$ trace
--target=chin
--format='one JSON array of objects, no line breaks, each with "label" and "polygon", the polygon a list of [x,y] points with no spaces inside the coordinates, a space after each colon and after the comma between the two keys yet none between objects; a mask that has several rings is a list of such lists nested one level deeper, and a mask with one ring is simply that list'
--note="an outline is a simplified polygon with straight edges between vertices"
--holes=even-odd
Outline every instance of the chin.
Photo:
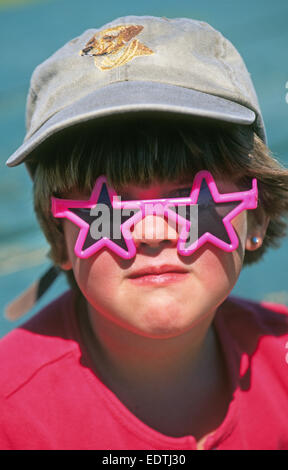
[{"label": "chin", "polygon": [[176,337],[185,333],[192,328],[196,319],[191,317],[191,312],[189,312],[189,316],[181,309],[173,308],[165,306],[167,307],[160,309],[153,308],[142,313],[141,318],[139,318],[134,331],[143,336],[157,339],[164,338],[162,339]]}]

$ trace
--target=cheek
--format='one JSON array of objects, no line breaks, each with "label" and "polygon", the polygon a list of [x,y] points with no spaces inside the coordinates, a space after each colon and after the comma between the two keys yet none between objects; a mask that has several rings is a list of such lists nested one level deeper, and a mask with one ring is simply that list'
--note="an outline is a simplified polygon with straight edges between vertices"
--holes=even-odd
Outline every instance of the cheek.
[{"label": "cheek", "polygon": [[87,259],[76,258],[73,266],[74,276],[83,294],[90,303],[96,308],[99,301],[104,305],[109,303],[111,299],[116,298],[118,289],[121,284],[121,272],[119,266],[113,258],[108,250],[104,249],[102,251]]},{"label": "cheek", "polygon": [[237,234],[239,241],[238,248],[232,252],[226,252],[217,248],[212,245],[208,244],[196,252],[196,256],[193,262],[195,263],[195,267],[203,286],[221,300],[225,298],[232,289],[237,281],[242,268],[245,251],[245,246],[247,234],[247,218],[245,212],[238,215],[233,221],[233,226]]},{"label": "cheek", "polygon": [[227,296],[234,286],[239,276],[242,266],[242,250],[236,250],[231,253],[223,251],[213,246],[210,246],[203,249],[203,253],[199,253],[199,263],[196,261],[195,270],[196,270],[202,285],[207,293],[214,295],[222,301]]},{"label": "cheek", "polygon": [[108,250],[102,250],[98,253],[86,259],[82,259],[76,256],[74,249],[79,232],[79,228],[74,224],[68,220],[63,221],[63,227],[65,236],[68,260],[67,265],[69,265],[73,270],[76,281],[79,287],[85,296],[85,297],[90,296],[92,291],[97,293],[99,291],[108,292],[109,286],[116,282],[117,274],[119,268],[116,261]]}]

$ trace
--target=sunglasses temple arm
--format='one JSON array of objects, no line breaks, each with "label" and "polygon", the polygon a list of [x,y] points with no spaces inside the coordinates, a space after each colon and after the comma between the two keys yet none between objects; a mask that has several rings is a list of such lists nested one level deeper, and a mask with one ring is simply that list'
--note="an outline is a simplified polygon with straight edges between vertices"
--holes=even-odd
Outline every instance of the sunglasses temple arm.
[{"label": "sunglasses temple arm", "polygon": [[51,210],[54,217],[59,218],[63,218],[67,217],[67,211],[69,207],[73,207],[73,201],[66,200],[64,199],[60,199],[53,197],[51,199]]},{"label": "sunglasses temple arm", "polygon": [[257,180],[255,177],[252,181],[252,189],[248,191],[247,192],[245,196],[245,208],[248,209],[253,209],[257,208],[258,202],[258,193]]},{"label": "sunglasses temple arm", "polygon": [[225,194],[225,199],[221,200],[221,199],[222,194],[220,194],[220,199],[218,202],[226,202],[230,201],[233,202],[238,201],[242,201],[241,206],[244,210],[249,209],[253,209],[257,208],[258,202],[258,197],[257,180],[255,177],[252,182],[252,189],[245,191],[238,192],[229,194]]}]

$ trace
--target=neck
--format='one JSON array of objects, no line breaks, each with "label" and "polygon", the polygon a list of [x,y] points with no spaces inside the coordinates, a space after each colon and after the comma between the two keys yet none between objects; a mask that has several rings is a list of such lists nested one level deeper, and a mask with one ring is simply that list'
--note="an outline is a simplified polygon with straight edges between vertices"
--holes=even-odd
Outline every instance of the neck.
[{"label": "neck", "polygon": [[96,373],[103,383],[114,392],[123,404],[142,421],[151,427],[167,435],[177,437],[193,434],[198,441],[218,427],[224,418],[230,398],[230,392],[227,387],[227,378],[220,349],[212,326],[213,312],[187,332],[176,337],[163,339],[153,339],[136,334],[118,326],[97,312],[88,309],[87,314],[79,317],[86,320],[81,324],[83,338],[90,355]]}]

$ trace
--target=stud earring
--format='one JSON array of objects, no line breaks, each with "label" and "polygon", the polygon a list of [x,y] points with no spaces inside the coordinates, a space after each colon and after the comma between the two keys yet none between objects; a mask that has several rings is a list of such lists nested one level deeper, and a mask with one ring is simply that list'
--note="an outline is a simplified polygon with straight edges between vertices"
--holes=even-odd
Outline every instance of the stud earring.
[{"label": "stud earring", "polygon": [[260,241],[260,240],[257,236],[253,236],[251,240],[251,241],[253,244],[254,245],[258,245]]}]

